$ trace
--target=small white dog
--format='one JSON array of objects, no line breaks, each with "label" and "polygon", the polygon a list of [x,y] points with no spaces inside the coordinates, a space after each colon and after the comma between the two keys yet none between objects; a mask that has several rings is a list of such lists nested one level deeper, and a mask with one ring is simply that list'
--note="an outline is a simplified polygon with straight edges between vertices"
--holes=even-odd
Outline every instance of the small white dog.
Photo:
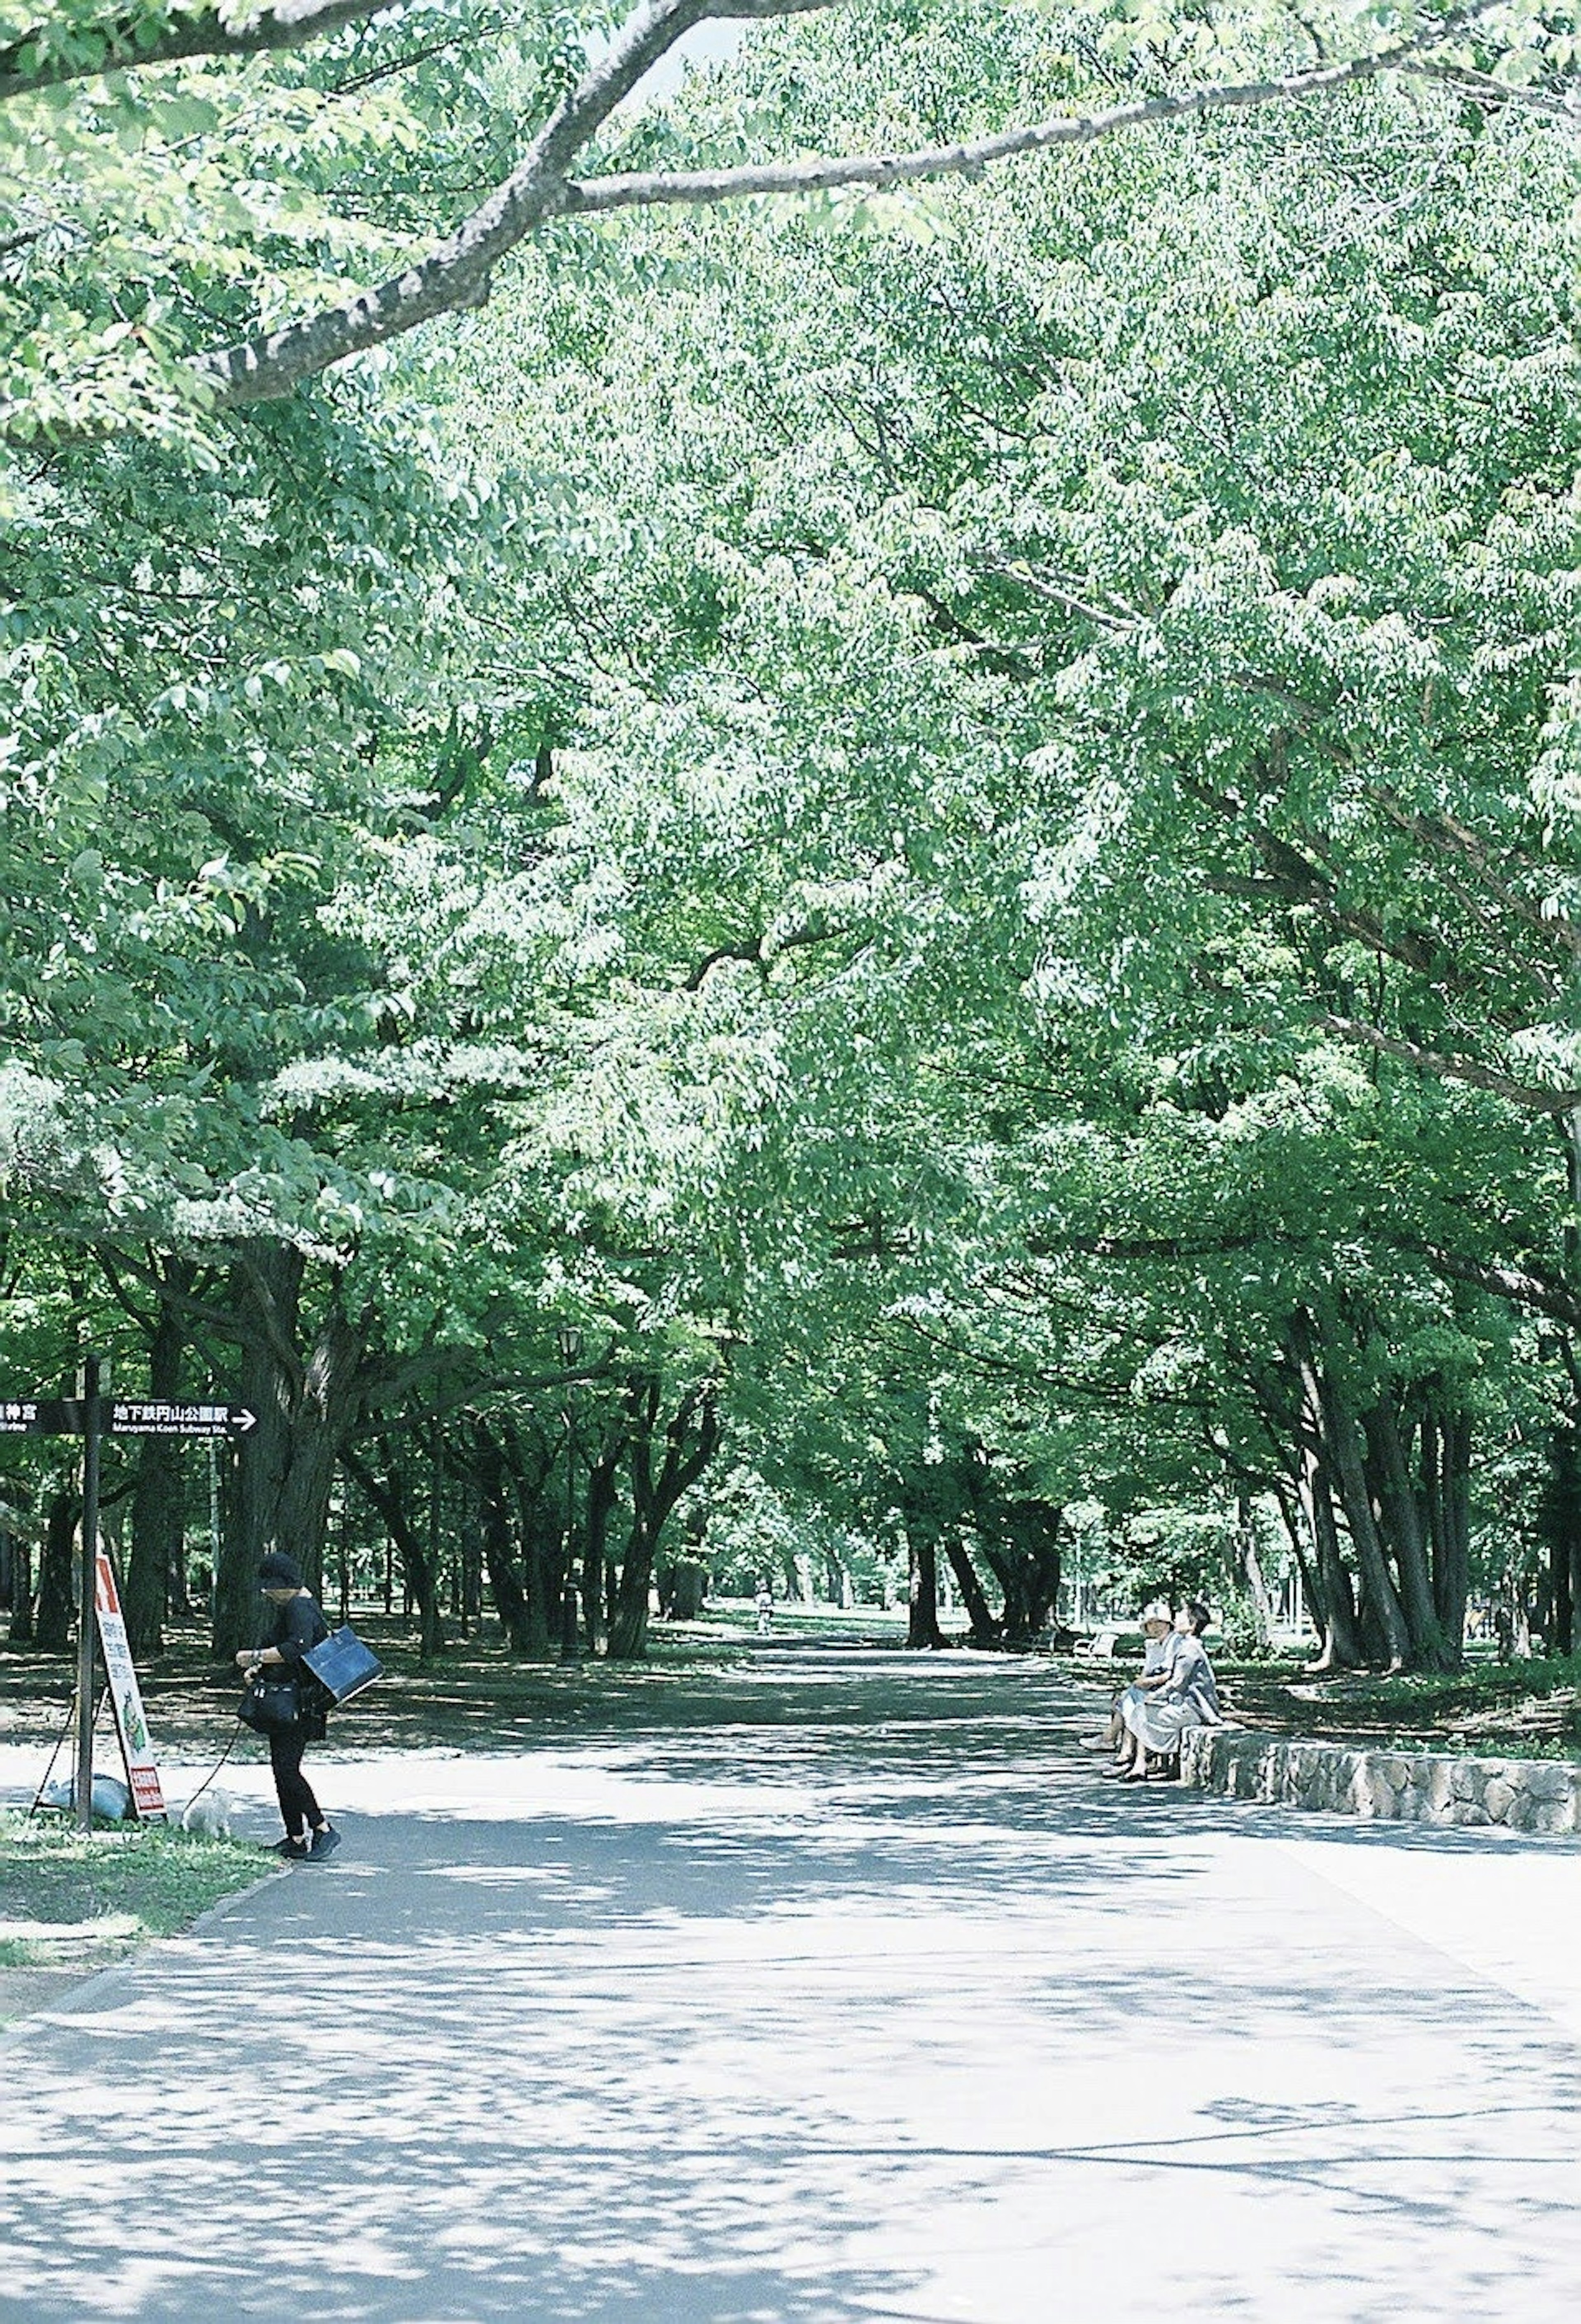
[{"label": "small white dog", "polygon": [[231,1839],[233,1803],[225,1794],[206,1791],[188,1802],[179,1815],[179,1828],[185,1831],[219,1839]]}]

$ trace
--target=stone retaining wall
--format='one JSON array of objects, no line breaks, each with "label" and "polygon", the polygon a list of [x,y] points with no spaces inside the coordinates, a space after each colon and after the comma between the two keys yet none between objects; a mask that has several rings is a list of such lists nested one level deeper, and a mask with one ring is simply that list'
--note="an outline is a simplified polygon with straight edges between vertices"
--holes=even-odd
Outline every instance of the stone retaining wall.
[{"label": "stone retaining wall", "polygon": [[1498,1826],[1529,1833],[1558,1834],[1581,1831],[1581,1762],[1478,1758],[1448,1755],[1359,1750],[1336,1743],[1280,1739],[1233,1728],[1191,1729],[1182,1738],[1181,1771],[1185,1783],[1225,1795],[1361,1816],[1451,1826]]}]

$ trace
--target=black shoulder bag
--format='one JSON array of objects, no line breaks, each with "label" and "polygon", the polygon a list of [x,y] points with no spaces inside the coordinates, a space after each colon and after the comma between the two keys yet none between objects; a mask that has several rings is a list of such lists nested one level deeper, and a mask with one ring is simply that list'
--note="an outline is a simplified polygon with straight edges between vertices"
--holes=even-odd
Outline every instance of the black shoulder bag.
[{"label": "black shoulder bag", "polygon": [[250,1682],[237,1710],[237,1716],[245,1725],[264,1735],[298,1722],[302,1711],[301,1692],[296,1676],[278,1665],[267,1671],[260,1671]]}]

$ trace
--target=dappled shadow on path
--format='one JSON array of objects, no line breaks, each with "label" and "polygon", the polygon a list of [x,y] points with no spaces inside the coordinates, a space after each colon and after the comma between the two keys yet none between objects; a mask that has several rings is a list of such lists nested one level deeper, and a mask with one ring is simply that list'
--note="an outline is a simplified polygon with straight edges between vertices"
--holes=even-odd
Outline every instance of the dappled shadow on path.
[{"label": "dappled shadow on path", "polygon": [[[935,1717],[907,1693],[884,1720],[831,1718],[850,1674],[832,1674],[803,1728],[777,1721],[475,1759],[403,1758],[332,1771],[353,1803],[342,1856],[271,1884],[193,1938],[110,1979],[1,2049],[12,2098],[0,2313],[40,2324],[68,2317],[464,2324],[516,2317],[590,2324],[1046,2323],[1056,2281],[1066,2313],[1097,2313],[1146,2247],[1177,2254],[1170,2304],[1218,2319],[1558,2317],[1581,2279],[1572,2179],[1578,2062],[1539,2020],[1311,1878],[1268,1875],[1278,1851],[1228,1844],[1245,1831],[1316,1825],[1183,1794],[1106,1786],[1070,1744],[1080,1703],[971,1673]],[[1522,2253],[1524,2309],[1511,2303],[1510,2250]]]}]

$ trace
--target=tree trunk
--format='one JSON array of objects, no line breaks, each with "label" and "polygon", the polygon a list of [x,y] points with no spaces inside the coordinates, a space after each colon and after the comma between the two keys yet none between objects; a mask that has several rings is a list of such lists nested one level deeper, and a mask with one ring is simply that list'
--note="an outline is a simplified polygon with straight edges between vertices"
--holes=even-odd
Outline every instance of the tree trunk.
[{"label": "tree trunk", "polygon": [[1241,1491],[1236,1498],[1236,1517],[1234,1538],[1236,1573],[1252,1601],[1255,1611],[1259,1642],[1265,1648],[1271,1642],[1274,1618],[1274,1607],[1262,1571],[1252,1502],[1246,1493]]},{"label": "tree trunk", "polygon": [[284,1357],[294,1347],[304,1263],[301,1253],[288,1246],[261,1240],[249,1246],[231,1272],[232,1301],[243,1344],[238,1400],[255,1415],[255,1424],[236,1446],[228,1483],[211,1604],[212,1644],[216,1659],[229,1660],[240,1646],[254,1643],[259,1632],[256,1568],[275,1536],[280,1494],[290,1458],[292,1382]]},{"label": "tree trunk", "polygon": [[625,1403],[629,1425],[628,1465],[632,1486],[633,1518],[622,1564],[607,1650],[611,1660],[640,1659],[645,1652],[653,1572],[662,1530],[679,1499],[702,1473],[718,1447],[720,1425],[712,1382],[707,1379],[686,1390],[666,1430],[664,1460],[655,1473],[654,1443],[661,1389],[656,1378],[635,1378],[630,1385]]},{"label": "tree trunk", "polygon": [[1320,1619],[1323,1632],[1317,1669],[1358,1668],[1362,1656],[1352,1582],[1341,1554],[1331,1492],[1322,1462],[1314,1449],[1304,1445],[1299,1491],[1313,1545],[1316,1561],[1315,1586],[1310,1591],[1315,1618]]},{"label": "tree trunk", "polygon": [[359,1370],[365,1345],[364,1333],[343,1314],[336,1298],[319,1327],[293,1413],[290,1455],[280,1496],[276,1531],[280,1545],[299,1560],[309,1588],[317,1595],[322,1586],[323,1551],[335,1473],[345,1436],[355,1414],[360,1394]]},{"label": "tree trunk", "polygon": [[[1041,1500],[1021,1499],[989,1504],[979,1517],[985,1555],[1000,1584],[1004,1599],[1003,1636],[1008,1645],[1025,1645],[1043,1629],[1057,1601],[1062,1565],[1062,1506]],[[997,1517],[1000,1538],[996,1544],[991,1528]]]},{"label": "tree trunk", "polygon": [[1549,1652],[1568,1656],[1575,1649],[1576,1574],[1581,1554],[1581,1443],[1574,1420],[1561,1423],[1550,1432],[1548,1447],[1549,1471],[1540,1506],[1540,1527],[1547,1548]]},{"label": "tree trunk", "polygon": [[11,1645],[23,1646],[34,1644],[33,1584],[32,1578],[32,1545],[31,1538],[25,1531],[18,1530],[12,1533],[12,1603],[8,1636]]},{"label": "tree trunk", "polygon": [[501,1449],[487,1431],[480,1427],[476,1434],[475,1478],[481,1499],[483,1557],[501,1624],[510,1652],[525,1658],[532,1653],[532,1637],[526,1594],[512,1559],[505,1467]]},{"label": "tree trunk", "polygon": [[1382,1399],[1362,1419],[1367,1448],[1366,1477],[1381,1528],[1381,1536],[1392,1544],[1400,1581],[1400,1600],[1409,1637],[1408,1656],[1412,1667],[1440,1672],[1452,1668],[1457,1657],[1451,1656],[1440,1628],[1422,1516],[1411,1473],[1409,1457],[1393,1403]]},{"label": "tree trunk", "polygon": [[75,1489],[64,1489],[54,1493],[48,1501],[34,1625],[34,1644],[45,1653],[66,1653],[70,1646],[73,1622],[72,1565],[76,1530],[82,1504]]},{"label": "tree trunk", "polygon": [[958,1532],[951,1530],[943,1536],[942,1545],[969,1618],[970,1641],[978,1646],[986,1647],[997,1644],[1001,1626],[991,1611],[964,1540]]},{"label": "tree trunk", "polygon": [[519,1568],[525,1590],[527,1651],[534,1658],[546,1659],[560,1642],[563,1632],[564,1598],[568,1578],[565,1562],[558,1497],[548,1490],[555,1466],[553,1439],[534,1429],[529,1437],[510,1420],[501,1417],[492,1424],[503,1452],[515,1501],[519,1556]]},{"label": "tree trunk", "polygon": [[[166,1578],[166,1603],[168,1613],[178,1621],[186,1622],[193,1618],[195,1610],[191,1600],[187,1567],[187,1542],[184,1529],[170,1542],[170,1557]],[[218,1457],[212,1443],[207,1449],[210,1461]],[[214,1528],[211,1524],[209,1535],[212,1545]],[[206,1480],[206,1494],[210,1489]],[[213,1489],[217,1494],[217,1485]]]},{"label": "tree trunk", "polygon": [[439,1575],[420,1537],[408,1502],[404,1476],[395,1467],[384,1477],[348,1448],[342,1456],[345,1467],[382,1519],[402,1561],[404,1585],[418,1610],[419,1628],[419,1659],[426,1664],[446,1644],[439,1598]]},{"label": "tree trunk", "polygon": [[336,1285],[305,1362],[297,1353],[302,1271],[301,1254],[282,1245],[253,1245],[238,1263],[238,1305],[244,1324],[244,1400],[258,1416],[257,1424],[241,1442],[233,1509],[216,1589],[213,1650],[223,1660],[257,1636],[255,1567],[263,1552],[273,1545],[296,1558],[315,1594],[321,1591],[323,1544],[336,1462],[362,1395],[364,1333],[343,1314]]},{"label": "tree trunk", "polygon": [[1326,1599],[1317,1568],[1316,1542],[1310,1505],[1298,1482],[1295,1502],[1306,1517],[1307,1540],[1303,1543],[1301,1524],[1298,1519],[1286,1485],[1275,1480],[1273,1489],[1291,1545],[1306,1607],[1319,1635],[1320,1650],[1327,1642],[1328,1627]]},{"label": "tree trunk", "polygon": [[909,1561],[908,1616],[906,1645],[909,1649],[933,1649],[942,1647],[944,1642],[938,1623],[937,1535],[926,1525],[908,1525],[906,1531]]},{"label": "tree trunk", "polygon": [[619,1470],[628,1438],[624,1416],[617,1413],[606,1427],[597,1455],[590,1467],[584,1511],[584,1552],[587,1571],[600,1581],[602,1614],[606,1633],[612,1631],[618,1600],[618,1584],[608,1546],[610,1523],[619,1498]]},{"label": "tree trunk", "polygon": [[[1441,1636],[1453,1656],[1449,1667],[1459,1668],[1463,1660],[1466,1601],[1469,1595],[1469,1476],[1471,1423],[1468,1414],[1458,1412],[1423,1418],[1421,1435],[1422,1500],[1427,1512],[1432,1552],[1434,1597]],[[1581,1554],[1580,1529],[1574,1537],[1576,1552]]]},{"label": "tree trunk", "polygon": [[1377,1626],[1383,1656],[1392,1671],[1404,1668],[1411,1656],[1411,1639],[1405,1618],[1387,1567],[1370,1499],[1359,1432],[1354,1415],[1326,1364],[1319,1370],[1306,1318],[1297,1318],[1296,1342],[1304,1395],[1310,1413],[1316,1417],[1320,1435],[1324,1466],[1341,1507],[1356,1555],[1362,1587],[1361,1618],[1365,1631],[1369,1614]]},{"label": "tree trunk", "polygon": [[[132,1511],[131,1543],[123,1609],[133,1656],[142,1660],[161,1653],[172,1567],[182,1558],[185,1527],[184,1466],[186,1447],[180,1438],[151,1435],[142,1439]],[[162,1291],[149,1346],[150,1397],[161,1401],[179,1400],[185,1333],[181,1314],[173,1298]],[[168,1294],[189,1293],[197,1271],[189,1260],[171,1259],[164,1272]]]}]

